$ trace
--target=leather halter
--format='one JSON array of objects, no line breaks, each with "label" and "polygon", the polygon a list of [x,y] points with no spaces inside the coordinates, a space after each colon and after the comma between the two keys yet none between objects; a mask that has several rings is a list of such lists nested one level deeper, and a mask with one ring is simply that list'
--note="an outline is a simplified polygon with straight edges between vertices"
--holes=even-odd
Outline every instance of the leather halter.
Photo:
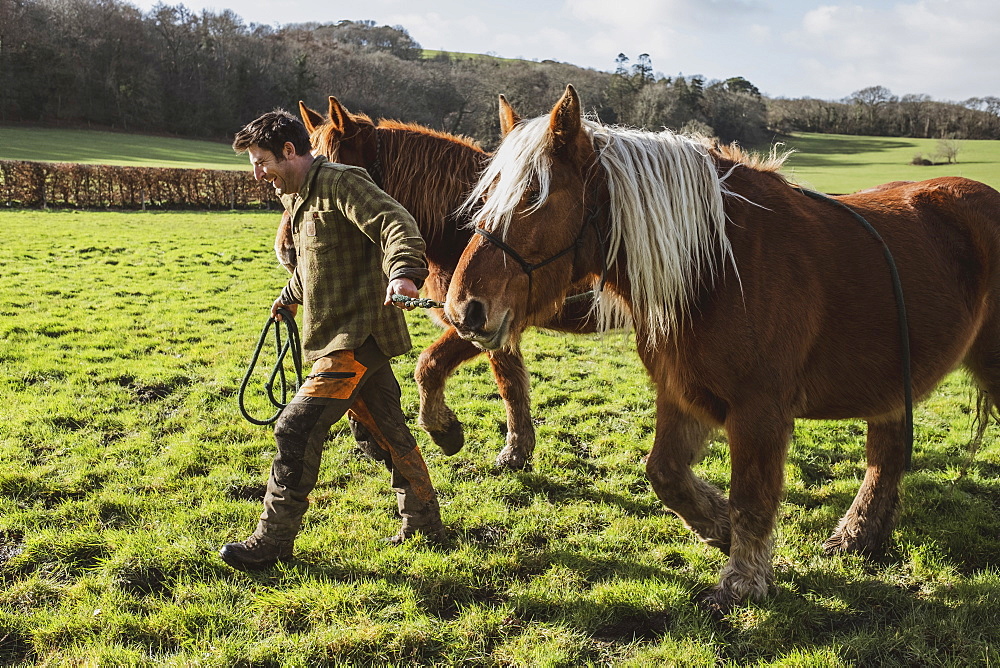
[{"label": "leather halter", "polygon": [[528,296],[529,301],[532,290],[532,276],[534,271],[559,259],[571,252],[575,253],[582,245],[588,228],[593,225],[601,250],[602,268],[600,282],[596,293],[600,293],[604,288],[607,272],[607,261],[604,240],[597,225],[597,217],[602,207],[598,206],[590,211],[586,223],[582,226],[578,235],[571,245],[556,253],[541,262],[531,263],[526,260],[512,247],[481,226],[474,228],[474,233],[479,235],[502,251],[521,266],[529,281]]}]

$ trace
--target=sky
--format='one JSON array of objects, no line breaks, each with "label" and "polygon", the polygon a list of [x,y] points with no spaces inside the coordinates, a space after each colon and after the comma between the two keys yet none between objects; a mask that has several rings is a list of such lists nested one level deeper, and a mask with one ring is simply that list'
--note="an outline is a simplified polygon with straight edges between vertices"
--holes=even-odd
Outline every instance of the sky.
[{"label": "sky", "polygon": [[[169,5],[183,4],[193,12],[231,10],[248,23],[275,25],[313,21],[372,20],[381,25],[402,26],[423,48],[486,54],[531,60],[554,60],[603,71],[614,71],[617,54],[623,53],[635,64],[640,54],[648,54],[655,72],[664,76],[699,75],[710,81],[742,76],[754,84],[768,97],[840,99],[869,86],[883,86],[898,96],[919,93],[941,101],[962,101],[973,97],[1000,96],[1000,3],[996,0],[828,0],[532,0],[366,0],[359,2],[300,0],[162,0]],[[145,12],[161,0],[131,0]]]}]

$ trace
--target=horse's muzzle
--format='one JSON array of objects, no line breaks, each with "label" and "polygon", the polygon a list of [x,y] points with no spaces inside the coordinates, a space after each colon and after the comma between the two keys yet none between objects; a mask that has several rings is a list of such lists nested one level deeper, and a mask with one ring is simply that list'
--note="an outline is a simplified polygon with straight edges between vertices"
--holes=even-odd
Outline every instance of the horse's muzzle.
[{"label": "horse's muzzle", "polygon": [[500,348],[506,343],[511,317],[510,311],[505,311],[499,323],[494,326],[490,324],[486,307],[481,301],[470,299],[457,308],[446,308],[446,316],[454,327],[461,338],[472,342],[486,350],[495,350]]}]

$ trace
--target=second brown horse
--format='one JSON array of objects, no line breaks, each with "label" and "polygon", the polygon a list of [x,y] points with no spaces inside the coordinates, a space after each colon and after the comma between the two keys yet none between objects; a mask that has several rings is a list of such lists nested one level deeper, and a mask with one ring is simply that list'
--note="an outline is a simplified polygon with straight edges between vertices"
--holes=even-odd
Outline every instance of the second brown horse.
[{"label": "second brown horse", "polygon": [[[430,274],[424,286],[425,294],[433,300],[444,301],[452,274],[473,232],[468,218],[454,214],[476,181],[490,154],[469,138],[439,132],[419,125],[383,120],[375,123],[367,115],[349,112],[335,97],[330,96],[327,117],[299,102],[301,117],[310,133],[314,152],[335,161],[365,168],[376,183],[413,215],[427,243],[427,257]],[[420,397],[419,424],[446,453],[458,452],[465,441],[461,422],[445,402],[445,382],[458,366],[484,352],[481,347],[462,339],[435,308],[431,315],[446,331],[419,356],[415,372]],[[529,377],[518,345],[486,353],[507,413],[506,443],[495,462],[502,468],[519,469],[529,468],[536,441],[531,415]],[[596,331],[595,322],[588,316],[591,303],[586,299],[571,299],[540,327],[559,331],[583,333]],[[296,263],[291,231],[285,215],[276,234],[275,251],[280,262],[291,271]]]}]

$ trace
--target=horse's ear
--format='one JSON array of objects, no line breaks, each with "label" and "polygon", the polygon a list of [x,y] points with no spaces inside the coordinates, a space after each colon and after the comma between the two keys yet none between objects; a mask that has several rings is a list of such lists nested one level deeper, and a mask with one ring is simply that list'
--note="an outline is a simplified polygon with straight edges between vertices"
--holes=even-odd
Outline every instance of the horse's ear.
[{"label": "horse's ear", "polygon": [[573,141],[582,129],[582,118],[580,101],[574,87],[570,84],[560,99],[553,108],[550,114],[550,131],[553,136],[553,149],[557,151],[563,149]]},{"label": "horse's ear", "polygon": [[308,108],[303,101],[299,100],[299,105],[300,115],[305,126],[308,132],[312,134],[316,128],[322,125],[324,120],[322,116],[317,112]]},{"label": "horse's ear", "polygon": [[506,136],[522,119],[516,112],[503,94],[499,94],[499,115],[501,134],[502,137]]},{"label": "horse's ear", "polygon": [[333,96],[329,96],[329,116],[331,124],[338,130],[341,135],[346,136],[353,133],[353,131],[357,129],[357,125],[346,108]]}]

